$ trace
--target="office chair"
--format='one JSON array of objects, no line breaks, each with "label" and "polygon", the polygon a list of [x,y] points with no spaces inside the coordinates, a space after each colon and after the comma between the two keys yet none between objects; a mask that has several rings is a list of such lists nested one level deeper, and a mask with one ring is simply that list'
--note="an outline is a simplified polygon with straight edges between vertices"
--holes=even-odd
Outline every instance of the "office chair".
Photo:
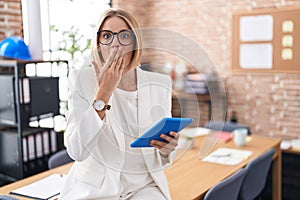
[{"label": "office chair", "polygon": [[219,121],[210,121],[205,124],[205,128],[213,130],[217,130],[221,131],[230,132],[234,131],[234,130],[239,128],[243,128],[247,129],[248,135],[251,133],[249,127],[248,127],[245,125],[233,122]]},{"label": "office chair", "polygon": [[239,199],[242,200],[252,200],[259,196],[264,188],[266,183],[268,173],[272,162],[272,158],[274,154],[275,150],[274,149],[270,149],[270,150],[259,157],[255,159],[246,165],[248,166],[244,167],[247,169],[247,173],[241,187],[239,195]]},{"label": "office chair", "polygon": [[48,160],[48,168],[51,169],[62,165],[70,162],[74,160],[68,155],[68,154],[66,149],[62,149],[64,150],[61,150],[57,152],[50,156],[50,158]]},{"label": "office chair", "polygon": [[18,200],[18,199],[11,196],[4,195],[0,195],[0,200]]},{"label": "office chair", "polygon": [[238,197],[239,191],[243,180],[247,172],[248,171],[244,168],[243,168],[238,171],[224,180],[213,187],[205,194],[204,199],[205,200],[236,200]]}]

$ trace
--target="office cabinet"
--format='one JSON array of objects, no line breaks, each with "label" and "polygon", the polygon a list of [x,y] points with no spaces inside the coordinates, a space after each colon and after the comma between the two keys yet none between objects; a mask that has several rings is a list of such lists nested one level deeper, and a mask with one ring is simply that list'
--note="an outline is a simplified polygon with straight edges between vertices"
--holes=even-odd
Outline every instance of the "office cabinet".
[{"label": "office cabinet", "polygon": [[14,86],[13,75],[0,75],[0,87],[1,91],[0,100],[0,123],[4,123],[4,124],[13,122],[14,125],[17,120],[16,119],[15,111],[14,92]]},{"label": "office cabinet", "polygon": [[[20,90],[22,90],[21,94],[24,93],[20,99],[20,108],[22,112],[22,117],[21,122],[24,127],[28,126],[28,122],[30,117],[40,116],[44,114],[51,113],[55,115],[59,114],[59,110],[58,77],[25,77],[19,78]],[[17,114],[16,116],[17,106],[15,100],[17,96],[14,87],[15,78],[11,75],[0,75],[1,94],[0,101],[0,123],[5,124],[14,125],[18,125]]]},{"label": "office cabinet", "polygon": [[300,164],[300,155],[299,151],[291,151],[287,150],[282,153],[282,162],[283,160],[282,167],[282,184],[283,200],[295,200],[299,199],[300,195],[300,170],[299,172]]},{"label": "office cabinet", "polygon": [[[27,65],[36,65],[42,63],[47,63],[52,66],[53,63],[64,65],[66,74],[61,75],[66,78],[68,71],[68,61],[33,61],[1,60],[0,63],[0,150],[0,179],[4,182],[11,182],[29,176],[47,169],[47,163],[48,157],[63,147],[62,134],[55,131],[53,125],[46,127],[40,127],[39,121],[46,118],[51,120],[56,116],[60,114],[60,107],[61,101],[59,97],[59,84],[60,76],[55,76],[51,73],[47,76],[38,76],[37,73],[27,77],[26,70]],[[30,122],[37,122],[35,127],[31,127]]]},{"label": "office cabinet", "polygon": [[[299,172],[300,164],[300,152],[296,150],[282,150],[282,175],[281,173],[282,181],[282,200],[298,200],[300,196],[300,170]],[[272,199],[272,172],[270,169],[267,182],[264,191],[262,192],[261,199]]]},{"label": "office cabinet", "polygon": [[[24,178],[35,174],[48,169],[47,166],[47,162],[50,155],[51,155],[60,149],[62,144],[61,133],[57,132],[50,128],[27,128],[22,131],[22,138],[19,137],[17,131],[14,129],[5,129],[0,131],[0,167],[2,176],[8,181],[12,181]],[[19,141],[22,140],[22,151],[19,150]]]},{"label": "office cabinet", "polygon": [[[173,91],[172,98],[172,117],[186,117],[193,118],[193,122],[192,122],[191,126],[196,127],[200,126],[202,127],[209,121],[215,119],[219,119],[219,121],[226,119],[225,104],[225,95],[219,94],[198,94],[188,93],[181,91]],[[213,100],[213,105],[212,103]]]}]

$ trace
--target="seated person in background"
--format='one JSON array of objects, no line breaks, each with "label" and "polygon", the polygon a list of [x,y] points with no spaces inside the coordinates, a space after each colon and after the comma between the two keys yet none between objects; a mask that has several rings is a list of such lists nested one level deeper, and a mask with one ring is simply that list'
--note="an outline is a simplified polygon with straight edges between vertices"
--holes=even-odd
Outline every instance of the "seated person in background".
[{"label": "seated person in background", "polygon": [[133,199],[154,200],[170,199],[167,180],[163,171],[165,167],[171,163],[178,141],[179,133],[170,132],[171,137],[164,134],[160,136],[168,142],[152,140],[151,145],[155,148],[131,148],[129,144],[163,117],[171,117],[171,81],[168,76],[156,73],[143,71],[139,67],[141,55],[141,39],[138,24],[132,15],[124,10],[116,9],[109,9],[101,16],[96,28],[94,40],[92,44],[92,59],[94,67],[71,71],[69,75],[69,109],[67,117],[68,122],[65,134],[65,144],[69,154],[75,161],[67,176],[65,183],[62,188],[60,196],[61,200],[90,199]]}]

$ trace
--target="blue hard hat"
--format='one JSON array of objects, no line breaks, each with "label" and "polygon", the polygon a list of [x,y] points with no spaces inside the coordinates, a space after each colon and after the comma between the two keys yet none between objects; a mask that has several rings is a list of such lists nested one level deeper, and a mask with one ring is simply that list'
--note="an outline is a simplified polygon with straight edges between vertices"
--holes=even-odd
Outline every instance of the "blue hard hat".
[{"label": "blue hard hat", "polygon": [[29,52],[29,50],[27,46],[24,42],[22,38],[14,36],[13,37],[9,37],[3,40],[0,44],[0,56],[2,56],[10,58],[25,60],[31,60],[31,56]]}]

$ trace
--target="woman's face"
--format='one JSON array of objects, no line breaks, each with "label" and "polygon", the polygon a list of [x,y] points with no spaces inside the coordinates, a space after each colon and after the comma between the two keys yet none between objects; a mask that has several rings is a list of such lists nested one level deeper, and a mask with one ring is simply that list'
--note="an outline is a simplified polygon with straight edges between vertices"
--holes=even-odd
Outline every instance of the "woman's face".
[{"label": "woman's face", "polygon": [[[100,35],[98,35],[98,45],[105,63],[108,58],[110,54],[113,50],[114,48],[118,48],[122,50],[122,53],[125,65],[129,67],[129,64],[131,61],[133,53],[134,39],[133,35],[128,34],[130,30],[128,26],[125,21],[121,18],[116,16],[114,16],[105,20],[102,27],[100,31]],[[111,33],[120,33],[118,34],[113,34],[113,39],[111,43],[106,45],[100,43],[100,40],[108,43],[111,41],[112,37]],[[129,41],[132,40],[131,42]]]}]

